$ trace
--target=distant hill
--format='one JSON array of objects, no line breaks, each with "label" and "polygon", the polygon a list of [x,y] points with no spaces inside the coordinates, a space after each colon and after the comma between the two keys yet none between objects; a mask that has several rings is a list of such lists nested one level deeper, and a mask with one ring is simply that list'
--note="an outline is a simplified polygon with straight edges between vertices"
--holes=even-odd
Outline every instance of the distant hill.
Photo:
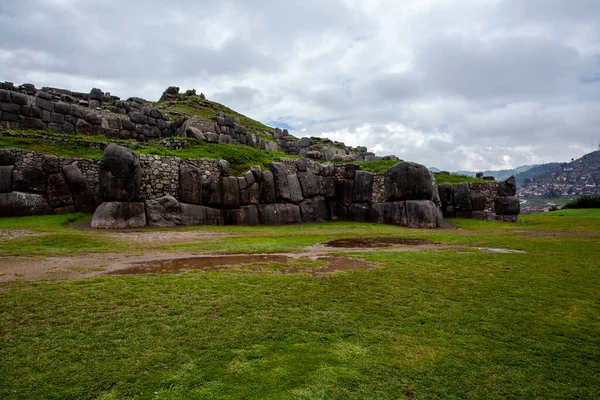
[{"label": "distant hill", "polygon": [[[493,176],[497,180],[504,180],[513,175],[517,176],[516,175],[538,166],[534,165],[528,165],[524,166],[521,166],[514,169],[500,170],[473,171],[462,170],[453,172],[452,173],[459,175],[464,175],[474,177],[476,176],[477,172],[483,172],[484,176]],[[428,169],[432,172],[441,172],[437,167],[431,167]]]},{"label": "distant hill", "polygon": [[540,167],[548,166],[547,170],[535,175],[523,179],[519,187],[519,194],[524,195],[536,195],[543,196],[547,198],[598,193],[600,186],[600,151],[595,151],[568,163],[562,163],[557,165],[553,168],[548,164]]},{"label": "distant hill", "polygon": [[547,163],[545,164],[537,165],[530,168],[522,172],[515,174],[515,179],[517,184],[521,184],[540,175],[558,168],[564,163]]}]

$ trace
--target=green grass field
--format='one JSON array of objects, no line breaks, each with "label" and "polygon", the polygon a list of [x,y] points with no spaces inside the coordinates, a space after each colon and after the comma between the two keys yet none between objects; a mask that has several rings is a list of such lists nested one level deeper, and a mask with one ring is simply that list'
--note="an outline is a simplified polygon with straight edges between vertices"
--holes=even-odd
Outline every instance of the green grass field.
[{"label": "green grass field", "polygon": [[[125,240],[116,240],[107,232],[76,230],[74,225],[91,217],[83,214],[74,215],[0,219],[0,235],[18,231],[34,232],[37,236],[3,239],[0,248],[0,263],[21,256],[33,256],[31,263],[46,256],[123,252],[164,251],[165,255],[192,250],[202,253],[267,253],[300,251],[303,247],[336,238],[375,237],[427,238],[441,244],[422,251],[349,253],[344,256],[364,259],[377,268],[339,272],[317,278],[306,273],[284,274],[236,269],[158,275],[104,276],[87,279],[0,282],[0,399],[596,399],[600,396],[600,210],[563,210],[551,213],[523,215],[519,224],[456,219],[457,230],[419,230],[355,223],[331,223],[278,227],[190,227],[183,229],[216,233],[211,240],[174,244],[133,245]],[[485,246],[523,251],[516,253],[496,253],[479,250]]]}]

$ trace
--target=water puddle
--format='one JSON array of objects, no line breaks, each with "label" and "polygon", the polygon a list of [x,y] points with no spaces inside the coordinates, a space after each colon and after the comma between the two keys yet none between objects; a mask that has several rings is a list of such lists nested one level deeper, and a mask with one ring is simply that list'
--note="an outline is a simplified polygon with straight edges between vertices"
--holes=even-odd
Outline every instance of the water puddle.
[{"label": "water puddle", "polygon": [[230,256],[203,256],[188,258],[172,259],[138,263],[131,267],[109,272],[110,275],[168,274],[173,273],[183,273],[194,270],[209,271],[238,270],[242,269],[254,272],[265,272],[285,274],[308,273],[314,276],[320,276],[340,271],[372,268],[372,266],[359,259],[340,257],[319,257],[315,259],[305,258],[294,258],[284,255],[232,255]]},{"label": "water puddle", "polygon": [[366,248],[387,247],[397,245],[409,245],[413,246],[418,245],[429,245],[437,243],[427,239],[417,238],[347,238],[343,239],[338,239],[329,241],[324,244],[328,247],[345,248]]}]

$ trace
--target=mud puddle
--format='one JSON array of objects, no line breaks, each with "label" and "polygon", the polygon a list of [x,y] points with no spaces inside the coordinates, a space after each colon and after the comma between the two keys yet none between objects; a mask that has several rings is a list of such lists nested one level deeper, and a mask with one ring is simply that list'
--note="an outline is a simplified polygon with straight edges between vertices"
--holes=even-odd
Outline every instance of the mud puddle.
[{"label": "mud puddle", "polygon": [[138,263],[132,267],[108,272],[109,275],[165,274],[174,273],[183,273],[196,270],[205,271],[216,271],[244,269],[256,272],[267,272],[284,274],[309,273],[314,276],[320,276],[340,271],[371,268],[373,267],[362,260],[342,257],[295,258],[285,255],[232,255],[230,256],[204,256],[185,258],[163,260],[151,262]]},{"label": "mud puddle", "polygon": [[427,239],[417,238],[346,238],[344,239],[339,239],[328,241],[324,245],[328,247],[345,248],[367,248],[386,247],[398,245],[407,245],[412,246],[436,244],[437,243]]}]

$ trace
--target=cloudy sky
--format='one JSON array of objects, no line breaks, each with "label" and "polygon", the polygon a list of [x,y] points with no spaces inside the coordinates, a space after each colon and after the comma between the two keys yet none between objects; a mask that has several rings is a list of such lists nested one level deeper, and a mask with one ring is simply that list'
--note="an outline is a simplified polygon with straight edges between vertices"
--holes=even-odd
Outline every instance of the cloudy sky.
[{"label": "cloudy sky", "polygon": [[274,0],[218,1],[188,0],[100,0],[2,0],[0,8],[0,80],[87,91],[95,86],[125,98],[133,95],[156,101],[167,85],[196,90],[251,117],[274,126],[287,127],[295,136],[323,136],[352,145],[364,145],[379,155],[395,154],[404,159],[450,170],[476,170],[508,168],[526,164],[568,160],[582,156],[600,141],[600,0],[317,0],[288,1]]}]

